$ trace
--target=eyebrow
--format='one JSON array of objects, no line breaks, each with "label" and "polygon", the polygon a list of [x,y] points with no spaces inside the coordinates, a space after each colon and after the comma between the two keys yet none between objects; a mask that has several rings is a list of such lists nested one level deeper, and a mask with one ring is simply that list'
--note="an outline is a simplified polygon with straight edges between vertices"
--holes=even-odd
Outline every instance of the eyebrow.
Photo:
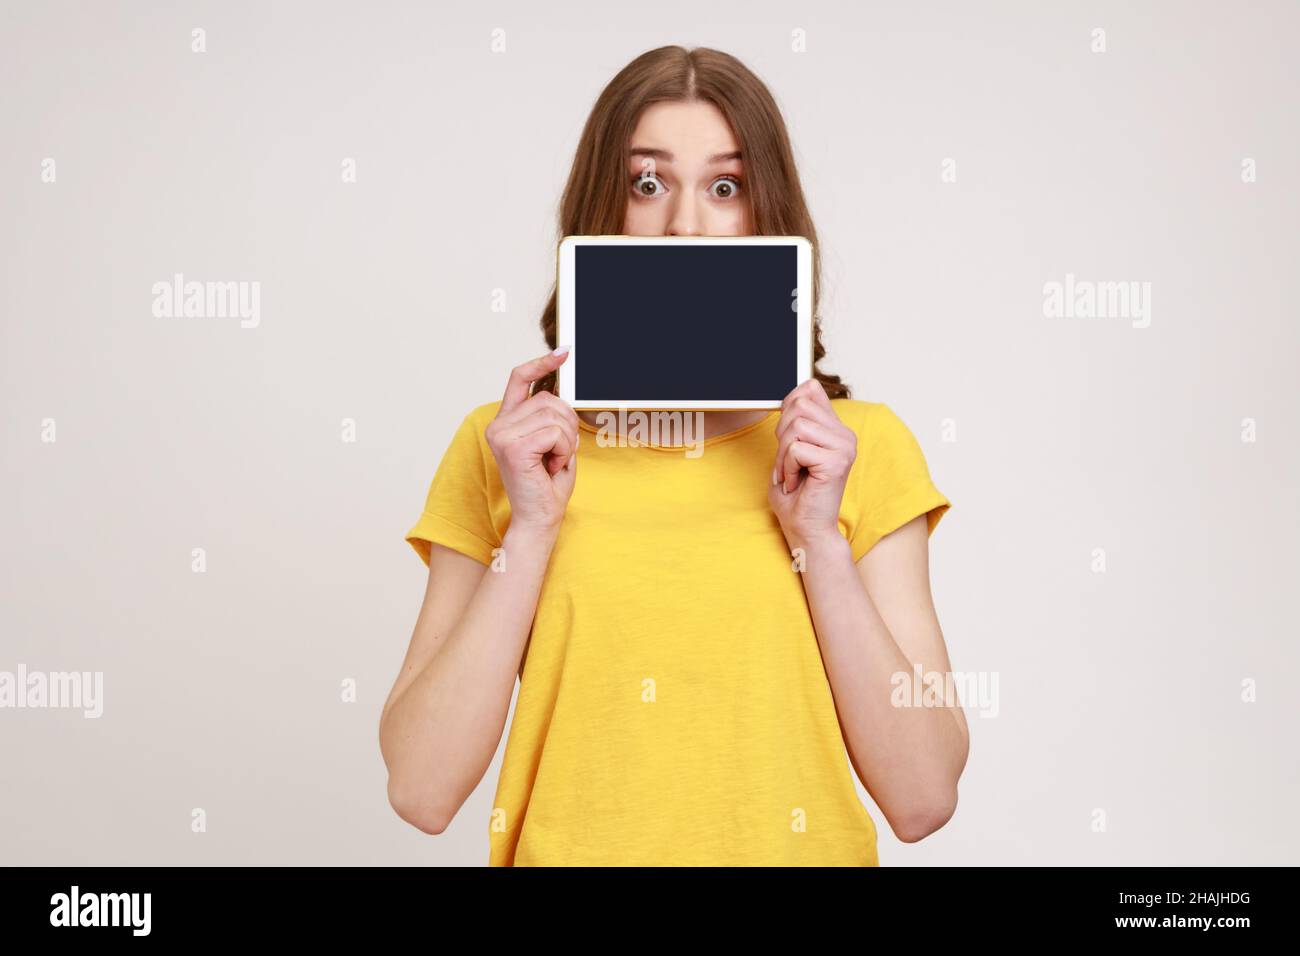
[{"label": "eyebrow", "polygon": [[[669,163],[673,163],[673,154],[667,150],[644,147],[635,147],[630,150],[630,155],[635,156],[639,155],[652,157]],[[739,150],[730,152],[720,153],[708,157],[707,162],[711,164],[725,161],[742,159],[742,154]]]}]

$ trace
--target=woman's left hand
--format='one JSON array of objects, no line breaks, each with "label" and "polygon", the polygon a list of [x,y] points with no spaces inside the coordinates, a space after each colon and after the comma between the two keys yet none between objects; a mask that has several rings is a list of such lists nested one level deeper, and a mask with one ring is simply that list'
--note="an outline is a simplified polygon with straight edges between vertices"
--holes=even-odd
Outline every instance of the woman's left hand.
[{"label": "woman's left hand", "polygon": [[838,524],[840,507],[848,474],[856,456],[856,436],[853,430],[841,422],[820,382],[813,377],[790,392],[783,401],[781,415],[776,428],[778,445],[769,493],[769,502],[791,547],[798,547],[831,536],[841,536]]}]

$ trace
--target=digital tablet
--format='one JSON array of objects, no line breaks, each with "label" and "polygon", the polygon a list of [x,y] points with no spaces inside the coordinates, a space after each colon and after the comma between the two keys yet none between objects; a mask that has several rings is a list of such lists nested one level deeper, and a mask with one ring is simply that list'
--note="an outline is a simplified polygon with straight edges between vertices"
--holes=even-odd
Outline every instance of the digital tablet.
[{"label": "digital tablet", "polygon": [[795,236],[693,237],[570,236],[560,241],[557,259],[557,343],[570,346],[570,357],[558,370],[558,395],[575,409],[777,409],[788,392],[812,375],[812,248],[807,238]]}]

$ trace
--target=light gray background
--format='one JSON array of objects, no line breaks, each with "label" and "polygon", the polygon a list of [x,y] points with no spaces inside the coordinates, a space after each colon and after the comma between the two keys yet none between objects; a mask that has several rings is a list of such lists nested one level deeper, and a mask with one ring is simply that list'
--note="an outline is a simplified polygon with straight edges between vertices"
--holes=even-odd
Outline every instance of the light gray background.
[{"label": "light gray background", "polygon": [[[373,3],[6,3],[0,13],[0,191],[5,479],[0,669],[104,671],[105,714],[0,709],[0,862],[11,864],[483,864],[500,755],[446,834],[429,838],[400,821],[387,805],[376,719],[411,634],[425,570],[404,540],[454,426],[470,407],[499,397],[509,367],[544,350],[536,323],[553,275],[554,213],[581,126],[600,88],[634,55],[665,43],[714,46],[739,56],[768,83],[786,115],[825,254],[828,369],[843,373],[861,399],[888,402],[914,430],[953,509],[931,539],[936,597],[955,669],[999,674],[999,716],[971,718],[973,746],[955,819],[920,845],[898,844],[876,807],[882,865],[1294,863],[1298,847],[1297,706],[1297,312],[1300,81],[1293,44],[1300,22],[1296,3],[607,3],[444,5]],[[151,285],[177,271],[195,280],[260,280],[262,320],[154,318]],[[1043,283],[1078,278],[1152,282],[1152,322],[1044,318]],[[357,159],[358,183],[340,182],[343,158]],[[190,52],[193,27],[207,30],[207,53]],[[190,832],[192,808],[207,811],[207,833]],[[1242,183],[1242,158],[1257,160],[1258,182]],[[207,573],[191,573],[194,547],[207,549]],[[506,53],[489,52],[492,29],[506,30]],[[358,703],[339,701],[346,678],[359,683]],[[44,158],[57,160],[57,183],[40,182]],[[357,442],[341,441],[341,419],[357,420]],[[807,30],[807,53],[791,52],[792,30]],[[1258,441],[1242,442],[1242,419],[1257,420]],[[57,442],[40,441],[44,418],[57,420]],[[1245,678],[1258,681],[1258,702],[1241,702]],[[1090,51],[1095,27],[1106,29],[1106,53]],[[1107,572],[1092,571],[1093,548],[1105,548]],[[496,288],[507,292],[508,312],[490,310]],[[939,178],[950,156],[958,182]]]}]

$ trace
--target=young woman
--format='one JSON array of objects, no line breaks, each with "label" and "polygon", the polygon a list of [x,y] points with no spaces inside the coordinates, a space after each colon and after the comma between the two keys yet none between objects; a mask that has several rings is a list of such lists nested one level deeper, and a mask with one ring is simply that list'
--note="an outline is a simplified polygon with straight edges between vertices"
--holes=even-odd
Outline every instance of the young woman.
[{"label": "young woman", "polygon": [[[407,538],[429,567],[427,587],[404,664],[383,710],[380,739],[397,814],[426,833],[441,833],[484,775],[503,734],[517,674],[520,688],[488,829],[491,865],[877,865],[876,829],[854,786],[849,762],[901,840],[918,841],[951,818],[968,749],[967,720],[954,700],[913,707],[916,675],[951,671],[928,579],[928,536],[950,504],[933,484],[915,438],[886,405],[853,400],[840,378],[820,372],[787,395],[780,411],[706,412],[703,454],[688,458],[680,448],[599,441],[594,413],[577,414],[551,391],[563,346],[513,369],[501,399],[466,415],[431,482],[423,513]],[[766,87],[735,58],[713,50],[666,47],[640,55],[600,95],[583,132],[560,209],[560,235],[802,235],[817,245],[781,116]],[[541,319],[548,347],[555,347],[555,294]]]}]

